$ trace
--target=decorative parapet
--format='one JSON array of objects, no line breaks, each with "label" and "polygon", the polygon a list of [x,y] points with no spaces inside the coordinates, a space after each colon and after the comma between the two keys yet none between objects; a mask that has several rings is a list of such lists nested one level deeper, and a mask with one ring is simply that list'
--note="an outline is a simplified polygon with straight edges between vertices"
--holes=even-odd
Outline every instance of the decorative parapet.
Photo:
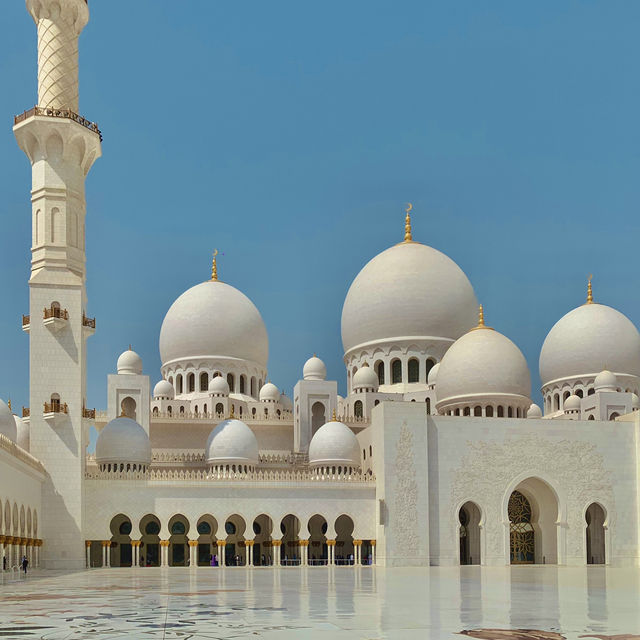
[{"label": "decorative parapet", "polygon": [[336,417],[339,421],[350,426],[353,425],[367,425],[371,422],[367,417],[359,416],[344,415]]},{"label": "decorative parapet", "polygon": [[73,111],[66,109],[47,108],[36,106],[18,115],[14,116],[14,126],[25,120],[33,116],[44,116],[49,117],[64,118],[72,120],[83,126],[99,136],[101,142],[103,137],[97,124],[86,119]]},{"label": "decorative parapet", "polygon": [[[171,413],[152,410],[150,415],[152,420],[160,419],[170,421],[179,422],[185,420],[204,420],[212,422],[219,422],[229,418],[229,416],[221,413],[208,413],[198,412],[198,413],[187,411],[181,412],[178,410]],[[293,423],[293,414],[290,412],[283,412],[278,416],[277,414],[261,415],[257,412],[255,416],[250,413],[244,413],[241,415],[236,412],[235,418],[245,422],[270,424],[268,423],[280,424],[284,422]],[[98,415],[107,419],[106,412],[102,412]],[[184,401],[176,400],[176,402],[196,402],[192,400]]]},{"label": "decorative parapet", "polygon": [[96,410],[94,409],[87,409],[87,408],[83,406],[82,411],[82,417],[85,418],[91,419],[95,419],[96,415]]},{"label": "decorative parapet", "polygon": [[6,451],[15,457],[39,472],[43,474],[45,473],[45,469],[42,463],[3,434],[0,434],[0,448]]},{"label": "decorative parapet", "polygon": [[83,326],[91,329],[95,329],[96,327],[96,321],[95,317],[91,318],[87,317],[83,312],[82,321]]},{"label": "decorative parapet", "polygon": [[50,403],[44,402],[44,414],[58,413],[62,413],[67,414],[68,412],[68,407],[67,403],[63,403],[57,402]]},{"label": "decorative parapet", "polygon": [[360,472],[344,473],[333,473],[317,470],[256,470],[245,473],[244,472],[196,470],[187,469],[175,470],[152,469],[145,473],[141,472],[104,472],[95,467],[85,471],[85,478],[89,480],[141,480],[161,482],[173,482],[177,481],[210,483],[226,482],[275,483],[279,482],[294,483],[344,483],[366,485],[375,484],[375,476]]},{"label": "decorative parapet", "polygon": [[205,454],[201,452],[191,452],[168,451],[164,452],[157,452],[152,454],[152,463],[196,463],[204,465],[206,461]]},{"label": "decorative parapet", "polygon": [[30,408],[28,407],[24,407],[23,405],[22,410],[22,417],[25,418],[30,417]]},{"label": "decorative parapet", "polygon": [[67,309],[62,309],[59,307],[52,306],[48,308],[44,308],[43,315],[45,320],[52,318],[64,320],[68,320],[69,317]]}]

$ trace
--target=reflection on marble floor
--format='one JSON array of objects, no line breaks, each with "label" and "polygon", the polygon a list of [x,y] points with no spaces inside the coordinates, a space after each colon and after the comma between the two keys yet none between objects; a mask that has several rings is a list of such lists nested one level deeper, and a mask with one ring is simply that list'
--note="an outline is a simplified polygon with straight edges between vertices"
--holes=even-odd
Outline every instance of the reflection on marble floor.
[{"label": "reflection on marble floor", "polygon": [[267,640],[321,638],[341,639],[392,640],[476,638],[487,640],[575,640],[582,637],[600,640],[640,640],[640,571],[636,569],[529,567],[482,568],[469,566],[457,568],[432,567],[428,569],[337,568],[285,569],[98,569],[76,573],[42,572],[24,581],[0,585],[0,638],[84,639],[206,639],[261,638]]}]

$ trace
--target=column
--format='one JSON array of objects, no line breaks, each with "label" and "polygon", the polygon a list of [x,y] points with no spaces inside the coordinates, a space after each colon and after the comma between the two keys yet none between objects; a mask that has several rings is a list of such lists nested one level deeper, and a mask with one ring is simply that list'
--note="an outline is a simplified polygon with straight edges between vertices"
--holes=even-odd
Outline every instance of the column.
[{"label": "column", "polygon": [[111,541],[107,539],[106,544],[106,565],[107,567],[111,567],[111,554],[110,550],[111,546]]},{"label": "column", "polygon": [[226,566],[225,551],[226,541],[222,540],[217,540],[218,550],[218,554],[219,566],[224,567]]},{"label": "column", "polygon": [[330,565],[334,565],[335,563],[335,549],[336,541],[334,538],[333,540],[327,539],[326,543],[328,547],[328,564]]},{"label": "column", "polygon": [[354,566],[356,565],[360,565],[361,563],[361,558],[362,540],[353,540],[354,550]]},{"label": "column", "polygon": [[309,539],[305,540],[301,540],[299,541],[301,552],[301,566],[308,566],[308,557]]},{"label": "column", "polygon": [[35,567],[39,569],[40,559],[40,555],[39,551],[40,547],[42,544],[42,540],[38,539],[36,540],[35,555]]},{"label": "column", "polygon": [[0,570],[2,570],[3,562],[3,560],[5,556],[5,546],[6,536],[0,535]]},{"label": "column", "polygon": [[189,549],[190,563],[190,567],[193,568],[197,567],[197,548],[198,544],[197,540],[188,540]]},{"label": "column", "polygon": [[254,540],[246,540],[245,542],[246,552],[246,556],[247,560],[246,562],[247,566],[254,566],[253,557]]},{"label": "column", "polygon": [[160,540],[161,552],[161,567],[168,567],[168,554],[169,540]]},{"label": "column", "polygon": [[372,549],[371,551],[372,555],[372,565],[376,565],[376,540],[371,539],[370,542]]},{"label": "column", "polygon": [[26,547],[27,539],[25,538],[21,538],[20,541],[20,552],[19,563],[17,563],[21,566],[23,557],[26,556]]},{"label": "column", "polygon": [[139,554],[141,541],[137,540],[131,540],[132,550],[132,567],[140,567],[140,556]]},{"label": "column", "polygon": [[274,554],[274,565],[281,566],[281,550],[282,540],[273,540],[272,543]]},{"label": "column", "polygon": [[91,567],[91,543],[90,539],[85,541],[86,553],[86,567],[89,568]]},{"label": "column", "polygon": [[101,541],[102,551],[102,561],[101,566],[104,567],[106,566],[106,541],[102,540],[104,541]]}]

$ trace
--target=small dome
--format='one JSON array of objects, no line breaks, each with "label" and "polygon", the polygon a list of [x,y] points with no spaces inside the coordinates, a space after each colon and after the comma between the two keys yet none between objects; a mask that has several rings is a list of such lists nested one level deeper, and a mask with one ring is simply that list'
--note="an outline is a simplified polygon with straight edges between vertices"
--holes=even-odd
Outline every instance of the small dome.
[{"label": "small dome", "polygon": [[427,380],[428,385],[435,385],[436,383],[438,372],[440,367],[440,363],[437,363],[430,369]]},{"label": "small dome", "polygon": [[230,392],[230,388],[228,383],[226,379],[218,375],[211,379],[209,383],[208,388],[209,393],[219,396],[228,396]]},{"label": "small dome", "polygon": [[211,432],[208,438],[205,451],[208,465],[234,464],[247,465],[257,465],[259,452],[257,439],[252,430],[242,421],[235,419],[228,419],[217,425]]},{"label": "small dome", "polygon": [[0,399],[0,433],[8,438],[12,441],[17,443],[17,429],[13,414],[5,402]]},{"label": "small dome", "polygon": [[360,467],[360,448],[356,436],[347,425],[334,420],[320,427],[311,440],[309,447],[309,462],[312,467],[331,466],[345,466]]},{"label": "small dome", "polygon": [[537,404],[533,403],[532,403],[527,412],[527,418],[540,418],[542,417],[542,413],[541,409]]},{"label": "small dome", "polygon": [[353,377],[352,384],[354,389],[370,389],[374,391],[378,391],[379,382],[378,377],[374,370],[365,362],[362,367],[356,371]]},{"label": "small dome", "polygon": [[[492,396],[508,402],[510,397],[518,403],[526,401],[530,396],[530,375],[526,361],[522,353],[514,343],[499,332],[484,326],[480,326],[458,339],[444,355],[437,376],[437,387],[438,405],[464,402],[473,403]],[[530,399],[526,406],[530,407]]]},{"label": "small dome", "polygon": [[143,369],[141,357],[133,350],[129,349],[120,355],[117,362],[117,374],[133,374],[138,375],[142,374]]},{"label": "small dome", "polygon": [[153,392],[153,398],[163,398],[174,399],[174,389],[172,384],[166,380],[160,380],[155,386]]},{"label": "small dome", "polygon": [[268,382],[260,389],[259,396],[260,401],[267,402],[279,402],[280,398],[280,393],[277,387],[271,382]]},{"label": "small dome", "polygon": [[30,428],[29,423],[25,422],[19,416],[13,415],[16,426],[17,434],[17,439],[16,441],[19,446],[26,451],[30,451]]},{"label": "small dome", "polygon": [[321,359],[314,355],[314,356],[307,360],[303,368],[303,380],[325,380],[327,372],[325,364]]},{"label": "small dome", "polygon": [[619,374],[634,376],[640,376],[640,335],[632,322],[620,312],[606,305],[592,303],[583,305],[569,312],[558,321],[549,332],[542,347],[539,361],[540,377],[544,386],[554,381],[595,375],[606,367]]},{"label": "small dome", "polygon": [[636,409],[640,408],[640,399],[636,393],[632,393],[631,395],[632,409]]},{"label": "small dome", "polygon": [[615,374],[608,370],[602,370],[595,378],[594,383],[594,387],[595,391],[617,391],[617,379]]},{"label": "small dome", "polygon": [[577,395],[573,394],[568,396],[564,402],[563,407],[565,412],[572,411],[579,411],[581,408],[581,399]]},{"label": "small dome", "polygon": [[96,460],[98,464],[115,463],[129,463],[145,465],[149,465],[151,461],[151,447],[148,435],[140,424],[128,417],[119,417],[112,420],[101,430],[96,443]]}]

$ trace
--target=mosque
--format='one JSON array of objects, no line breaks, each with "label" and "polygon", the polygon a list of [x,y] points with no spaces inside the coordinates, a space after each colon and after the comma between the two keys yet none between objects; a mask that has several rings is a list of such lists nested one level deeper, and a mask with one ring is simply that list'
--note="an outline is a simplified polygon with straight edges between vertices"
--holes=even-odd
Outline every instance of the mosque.
[{"label": "mosque", "polygon": [[[99,412],[86,404],[86,343],[100,325],[88,313],[85,270],[85,178],[101,151],[102,136],[96,124],[78,114],[78,38],[90,15],[86,0],[25,0],[38,34],[38,104],[14,119],[15,138],[32,165],[32,233],[29,313],[21,319],[30,344],[30,401],[19,417],[0,401],[0,553],[12,567],[23,554],[45,568],[146,567],[300,566],[355,565],[405,566],[516,563],[637,565],[640,552],[639,521],[640,334],[632,322],[617,310],[595,300],[590,279],[584,304],[562,316],[549,332],[540,352],[543,407],[532,404],[530,374],[523,354],[511,340],[487,324],[469,279],[451,258],[413,238],[409,205],[399,241],[364,265],[351,284],[341,314],[347,394],[339,397],[337,381],[327,379],[325,363],[314,354],[301,368],[301,378],[288,395],[268,380],[268,331],[256,306],[214,259],[210,277],[186,290],[167,310],[159,336],[162,369],[151,378],[133,349],[123,352],[106,380],[109,406]],[[94,456],[87,451],[91,426],[99,432]]]}]

